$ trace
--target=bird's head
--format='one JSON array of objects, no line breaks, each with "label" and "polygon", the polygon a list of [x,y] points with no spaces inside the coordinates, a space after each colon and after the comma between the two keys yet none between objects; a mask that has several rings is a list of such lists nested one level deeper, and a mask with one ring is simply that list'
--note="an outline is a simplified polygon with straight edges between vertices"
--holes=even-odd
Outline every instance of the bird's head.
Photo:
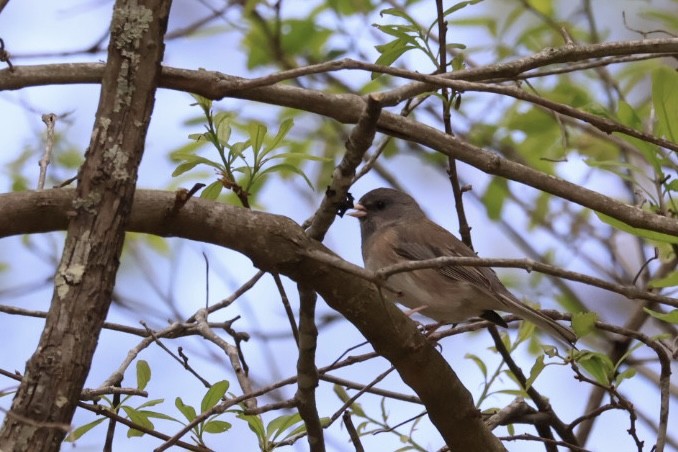
[{"label": "bird's head", "polygon": [[376,230],[405,220],[410,221],[417,221],[426,218],[424,213],[414,199],[407,194],[397,190],[389,188],[379,188],[366,193],[354,206],[354,210],[347,214],[359,219],[361,227],[361,232],[364,238]]}]

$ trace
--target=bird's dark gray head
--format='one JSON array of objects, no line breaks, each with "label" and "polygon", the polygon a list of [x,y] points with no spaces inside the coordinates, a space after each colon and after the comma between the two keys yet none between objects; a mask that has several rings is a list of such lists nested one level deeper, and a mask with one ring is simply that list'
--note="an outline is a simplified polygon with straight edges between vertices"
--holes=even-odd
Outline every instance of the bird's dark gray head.
[{"label": "bird's dark gray head", "polygon": [[397,190],[389,188],[379,188],[366,193],[354,206],[354,211],[348,214],[359,219],[361,228],[361,234],[364,239],[377,229],[399,222],[406,218],[408,221],[424,219],[426,216],[417,203],[412,197],[407,194]]}]

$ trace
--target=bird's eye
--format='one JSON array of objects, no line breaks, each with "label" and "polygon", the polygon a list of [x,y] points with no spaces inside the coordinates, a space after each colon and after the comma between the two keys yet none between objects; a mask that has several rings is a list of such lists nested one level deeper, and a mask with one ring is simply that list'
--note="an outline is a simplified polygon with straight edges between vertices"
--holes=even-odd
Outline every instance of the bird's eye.
[{"label": "bird's eye", "polygon": [[378,210],[383,210],[385,208],[386,204],[384,201],[380,200],[376,202],[375,205]]}]

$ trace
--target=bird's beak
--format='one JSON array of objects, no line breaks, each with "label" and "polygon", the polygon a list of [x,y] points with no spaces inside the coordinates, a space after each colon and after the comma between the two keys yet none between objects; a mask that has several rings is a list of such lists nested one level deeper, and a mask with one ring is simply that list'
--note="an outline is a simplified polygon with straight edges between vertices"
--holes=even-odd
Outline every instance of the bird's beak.
[{"label": "bird's beak", "polygon": [[359,203],[355,203],[357,204],[354,204],[353,210],[347,213],[347,215],[354,217],[359,219],[367,215],[367,210],[364,206]]}]

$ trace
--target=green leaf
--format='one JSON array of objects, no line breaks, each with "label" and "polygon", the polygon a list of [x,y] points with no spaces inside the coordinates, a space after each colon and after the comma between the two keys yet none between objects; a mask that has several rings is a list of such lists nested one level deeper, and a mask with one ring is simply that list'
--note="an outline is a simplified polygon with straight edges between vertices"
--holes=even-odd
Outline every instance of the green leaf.
[{"label": "green leaf", "polygon": [[580,312],[586,310],[586,307],[578,300],[576,298],[564,293],[560,293],[555,296],[557,303],[564,308],[568,312]]},{"label": "green leaf", "polygon": [[[384,50],[375,62],[375,64],[385,66],[391,66],[401,55],[410,50],[417,48],[415,45],[408,45],[404,40],[396,40],[391,42],[391,46]],[[371,78],[373,80],[382,74],[374,72]],[[377,45],[377,50],[380,50]]]},{"label": "green leaf", "polygon": [[175,418],[166,414],[158,412],[146,410],[137,410],[141,413],[148,418],[154,418],[173,421],[176,422],[182,423],[182,422]]},{"label": "green leaf", "polygon": [[585,336],[592,332],[595,328],[595,323],[597,320],[597,313],[593,312],[580,312],[572,315],[572,322],[571,320],[572,327],[577,337],[580,338]]},{"label": "green leaf", "polygon": [[531,0],[530,3],[531,7],[538,11],[546,17],[553,17],[554,13],[554,9],[553,0]]},{"label": "green leaf", "polygon": [[228,143],[231,135],[231,127],[230,122],[231,118],[231,114],[226,112],[218,112],[213,119],[216,130],[216,133],[219,143],[224,144]]},{"label": "green leaf", "polygon": [[133,428],[129,428],[127,433],[127,437],[129,438],[136,437],[142,437],[144,434],[145,433],[141,431]]},{"label": "green leaf", "polygon": [[280,416],[274,419],[268,424],[267,429],[267,437],[271,440],[275,440],[278,436],[291,427],[296,424],[302,421],[301,417],[298,412],[293,414],[285,415]]},{"label": "green leaf", "polygon": [[207,422],[204,426],[204,431],[208,433],[216,434],[218,433],[222,433],[230,429],[232,425],[225,421],[215,420]]},{"label": "green leaf", "polygon": [[403,18],[413,26],[418,27],[417,22],[409,15],[403,10],[395,8],[388,8],[380,11],[380,16],[382,17],[386,15]]},{"label": "green leaf", "polygon": [[293,126],[294,122],[292,118],[287,118],[281,123],[277,133],[273,140],[265,146],[265,152],[275,149],[286,136]]},{"label": "green leaf", "polygon": [[230,384],[227,380],[222,380],[212,385],[203,398],[201,404],[201,411],[204,412],[210,409],[216,405],[222,398],[225,394]]},{"label": "green leaf", "polygon": [[[497,36],[497,20],[493,18],[487,17],[471,17],[473,18],[461,19],[457,19],[448,21],[449,25],[457,26],[474,27],[483,27],[487,29],[492,36]],[[501,51],[501,46],[498,50]]]},{"label": "green leaf", "polygon": [[235,172],[244,174],[250,177],[252,176],[252,172],[253,170],[251,167],[247,166],[239,166],[241,167],[232,168],[232,171]]},{"label": "green leaf", "polygon": [[138,360],[136,365],[137,383],[137,389],[144,390],[151,378],[151,371],[150,367],[147,362],[148,361],[142,360]]},{"label": "green leaf", "polygon": [[636,374],[636,370],[630,367],[625,370],[617,375],[615,379],[615,386],[619,386],[623,380],[633,378]]},{"label": "green leaf", "polygon": [[486,209],[488,217],[493,221],[497,221],[501,218],[501,214],[504,203],[508,195],[508,184],[506,179],[498,177],[494,177],[488,185],[486,191],[482,196],[481,200]]},{"label": "green leaf", "polygon": [[169,257],[170,251],[170,247],[168,243],[166,238],[158,236],[147,234],[142,234],[143,239],[144,243],[148,245],[151,249],[165,257]]},{"label": "green leaf", "polygon": [[674,142],[678,141],[678,90],[675,89],[678,84],[678,73],[673,69],[666,66],[662,66],[655,70],[652,76],[652,100],[657,120],[655,134]]},{"label": "green leaf", "polygon": [[472,360],[478,367],[480,370],[485,379],[487,379],[487,368],[485,364],[477,355],[469,353],[468,353],[464,355],[464,358]]},{"label": "green leaf", "polygon": [[333,384],[333,390],[334,392],[338,397],[342,403],[346,403],[350,398],[344,387],[337,384]]},{"label": "green leaf", "polygon": [[408,25],[402,25],[398,24],[394,25],[386,25],[374,24],[373,26],[378,29],[384,33],[407,42],[414,43],[416,39],[415,36],[419,32],[419,28],[414,26]]},{"label": "green leaf", "polygon": [[453,70],[455,71],[460,70],[464,68],[464,61],[465,61],[463,53],[457,53],[459,54],[455,55],[450,64]]},{"label": "green leaf", "polygon": [[259,440],[265,443],[267,438],[265,428],[260,416],[256,415],[247,415],[241,412],[237,414],[238,419],[239,418],[246,421],[251,431],[253,431]]},{"label": "green leaf", "polygon": [[330,7],[342,16],[350,16],[354,14],[361,13],[367,13],[372,11],[373,6],[371,1],[362,1],[328,0],[327,3]]},{"label": "green leaf", "polygon": [[550,194],[545,192],[542,192],[538,194],[536,201],[534,204],[532,214],[530,218],[529,227],[531,230],[537,226],[543,225],[545,219],[551,215],[550,205],[549,205],[552,198]]},{"label": "green leaf", "polygon": [[178,176],[192,169],[199,164],[204,164],[215,168],[221,170],[222,166],[219,164],[208,159],[198,156],[192,155],[194,156],[187,157],[185,162],[177,166],[177,168],[172,172],[172,177]]},{"label": "green leaf", "polygon": [[[282,46],[285,55],[290,56],[303,54],[306,57],[311,56],[311,59],[319,59],[324,57],[324,47],[327,41],[332,35],[332,31],[321,26],[319,21],[315,19],[314,15],[309,15],[302,19],[290,19],[282,21],[282,27],[286,30],[282,37]],[[271,64],[272,55],[266,63]],[[270,47],[270,38],[265,44]]]},{"label": "green leaf", "polygon": [[[505,394],[510,395],[516,397],[521,397],[525,398],[529,396],[526,391],[525,391],[521,389],[508,389],[506,390],[501,390],[494,392],[497,394]],[[512,376],[512,375],[509,371],[508,374]],[[516,380],[515,379],[514,376],[512,379]],[[518,383],[517,380],[516,383]]]},{"label": "green leaf", "polygon": [[138,406],[137,409],[154,406],[160,404],[164,402],[164,399],[154,399],[145,402]]},{"label": "green leaf", "polygon": [[[418,48],[423,49],[416,39],[410,36],[405,36],[407,37],[399,38],[385,44],[375,46],[375,48],[380,54],[374,64],[385,66],[390,66],[407,51]],[[377,72],[373,72],[371,78],[373,80],[380,76],[381,74]]]},{"label": "green leaf", "polygon": [[221,181],[215,181],[209,185],[201,192],[200,197],[204,199],[212,200],[216,200],[224,187]]},{"label": "green leaf", "polygon": [[516,344],[522,343],[524,341],[532,337],[536,337],[535,336],[536,325],[531,322],[523,321],[520,325],[517,339],[516,340]]},{"label": "green leaf", "polygon": [[382,397],[380,405],[381,417],[384,424],[388,424],[389,413],[388,412],[386,408],[386,397]]},{"label": "green leaf", "polygon": [[[131,421],[140,426],[150,430],[154,430],[154,425],[148,418],[145,412],[141,412],[129,406],[122,406],[122,408],[125,412]],[[138,436],[142,436],[145,434],[140,431],[133,428],[129,428],[127,435],[129,437]]]},{"label": "green leaf", "polygon": [[193,421],[196,417],[196,411],[192,406],[184,404],[181,398],[177,397],[175,400],[175,405],[184,416],[189,422]]},{"label": "green leaf", "polygon": [[103,417],[91,422],[87,424],[81,426],[75,429],[69,433],[65,440],[67,442],[74,442],[80,438],[86,433],[107,419]]},{"label": "green leaf", "polygon": [[[647,179],[643,169],[636,165],[628,163],[621,162],[617,160],[604,160],[584,159],[585,164],[591,167],[611,172],[621,179],[635,185],[638,185],[638,178],[642,178]],[[648,195],[646,196],[651,197],[651,193],[647,192],[647,190],[642,190]],[[652,161],[650,157],[647,161]],[[659,168],[657,165],[657,171]]]},{"label": "green leaf", "polygon": [[463,1],[456,4],[447,9],[443,12],[443,16],[445,17],[467,6],[475,4],[480,2],[484,0],[470,0],[468,1]]},{"label": "green leaf", "polygon": [[229,151],[229,155],[232,159],[233,160],[238,157],[242,157],[244,150],[248,148],[251,144],[250,140],[248,140],[244,142],[237,142],[230,146]]},{"label": "green leaf", "polygon": [[526,381],[526,386],[525,390],[529,389],[545,367],[544,360],[544,355],[540,355],[536,360],[530,371],[530,375]]},{"label": "green leaf", "polygon": [[675,309],[668,313],[663,313],[654,311],[644,307],[644,311],[653,317],[668,323],[678,324],[678,309]]},{"label": "green leaf", "polygon": [[[619,134],[620,138],[632,145],[642,153],[645,158],[652,166],[655,172],[660,172],[661,168],[660,156],[658,147],[653,144],[635,137],[632,137],[625,134]],[[628,126],[637,130],[643,130],[644,126],[643,121],[632,106],[623,100],[619,100],[617,115],[619,121]],[[641,169],[636,169],[640,174],[644,174]]]},{"label": "green leaf", "polygon": [[169,153],[169,159],[173,162],[180,162],[186,160],[186,157],[189,156],[195,155],[196,151],[203,146],[205,142],[190,141]]},{"label": "green leaf", "polygon": [[[281,440],[285,440],[295,435],[306,432],[306,427],[305,423],[301,423],[301,424],[287,433]],[[330,425],[331,421],[331,419],[327,417],[322,417],[324,418],[320,418],[320,420],[321,426],[325,427]]]},{"label": "green leaf", "polygon": [[326,157],[317,156],[300,152],[286,152],[282,153],[278,153],[261,162],[263,163],[274,159],[287,158],[300,161],[303,160],[315,161],[328,162],[332,161],[332,158]]},{"label": "green leaf", "polygon": [[610,377],[614,372],[614,368],[613,364],[607,355],[601,353],[588,351],[581,351],[575,355],[576,362],[595,380],[602,385],[609,386],[610,382]]},{"label": "green leaf", "polygon": [[188,138],[193,140],[197,143],[208,142],[210,141],[209,136],[211,135],[207,132],[203,132],[205,133],[193,133],[188,135]]},{"label": "green leaf", "polygon": [[599,219],[617,229],[649,240],[666,243],[678,244],[678,236],[671,235],[653,231],[634,227],[599,212],[595,212]]},{"label": "green leaf", "polygon": [[649,282],[649,286],[652,288],[664,288],[669,287],[678,286],[678,271],[673,271],[663,278],[654,279]]},{"label": "green leaf", "polygon": [[196,104],[191,104],[194,105],[198,105],[206,112],[207,112],[211,109],[212,105],[212,100],[209,99],[201,96],[197,94],[190,93],[191,96],[196,100]]},{"label": "green leaf", "polygon": [[[335,384],[333,387],[335,394],[339,397],[342,402],[346,403],[350,398],[348,394],[342,386]],[[366,415],[359,403],[353,402],[351,406],[352,411],[358,416],[362,417],[366,417]]]},{"label": "green leaf", "polygon": [[454,49],[463,50],[467,48],[467,47],[465,44],[461,43],[450,43],[446,44],[446,46],[447,49]]},{"label": "green leaf", "polygon": [[267,127],[262,123],[256,121],[252,121],[248,126],[248,131],[251,144],[255,155],[260,151],[262,145],[267,132]]},{"label": "green leaf", "polygon": [[56,162],[60,165],[66,168],[71,169],[77,169],[82,164],[83,160],[83,152],[78,149],[69,149],[62,152],[56,153]]},{"label": "green leaf", "polygon": [[542,345],[542,350],[544,351],[545,355],[551,358],[558,356],[558,352],[557,348],[551,345]]},{"label": "green leaf", "polygon": [[11,190],[14,192],[26,191],[28,188],[29,182],[27,178],[22,175],[14,174],[12,177],[12,183]]},{"label": "green leaf", "polygon": [[662,29],[667,30],[673,31],[678,30],[678,16],[673,12],[669,9],[665,11],[659,9],[655,10],[649,9],[651,10],[646,10],[641,13],[640,17],[654,21],[662,22]]},{"label": "green leaf", "polygon": [[259,175],[262,176],[267,173],[274,172],[279,172],[283,173],[287,171],[291,172],[300,176],[303,178],[311,190],[314,190],[312,183],[302,170],[295,166],[287,163],[283,163],[281,164],[273,165],[260,172]]}]

